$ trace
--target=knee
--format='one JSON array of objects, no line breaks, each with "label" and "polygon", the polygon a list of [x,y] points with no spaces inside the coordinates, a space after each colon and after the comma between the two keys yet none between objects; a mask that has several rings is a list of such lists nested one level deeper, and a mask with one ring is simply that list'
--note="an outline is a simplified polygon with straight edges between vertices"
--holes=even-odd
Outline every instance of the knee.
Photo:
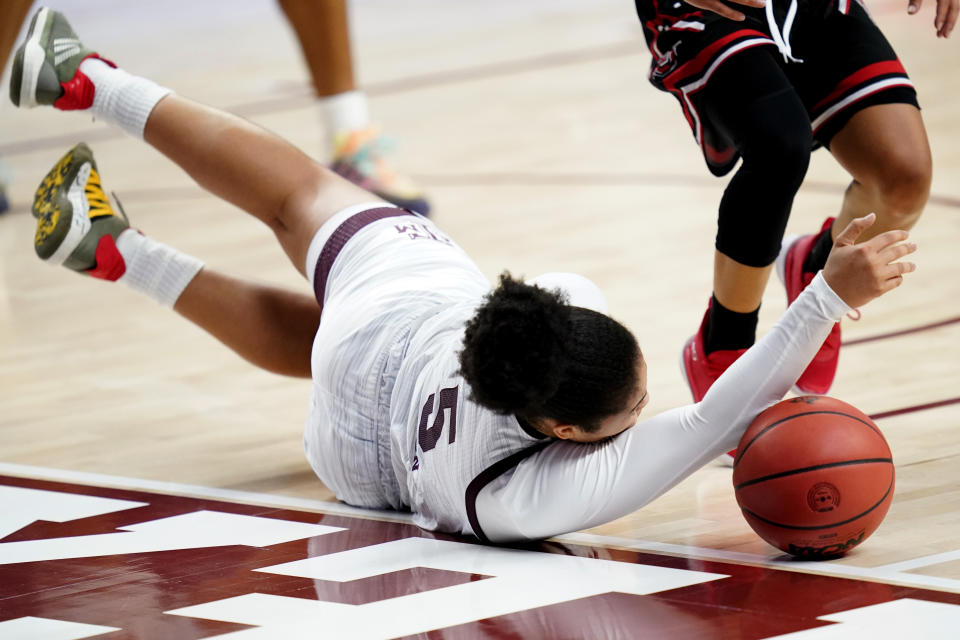
[{"label": "knee", "polygon": [[290,188],[282,192],[280,197],[273,208],[273,216],[267,221],[269,226],[277,233],[287,231],[298,231],[308,226],[317,215],[318,203],[322,203],[324,194],[329,190],[330,178],[325,170],[318,166],[307,166],[300,173],[297,180],[292,182]]},{"label": "knee", "polygon": [[884,215],[889,216],[894,227],[902,228],[912,225],[920,215],[929,198],[932,176],[932,162],[928,148],[911,150],[907,149],[900,149],[895,153],[881,161],[875,175],[871,176],[878,194]]},{"label": "knee", "polygon": [[762,168],[761,170],[770,180],[781,188],[798,190],[806,174],[810,162],[812,143],[812,134],[808,121],[792,125],[773,128],[757,129],[749,142],[743,145],[741,149],[744,164]]}]

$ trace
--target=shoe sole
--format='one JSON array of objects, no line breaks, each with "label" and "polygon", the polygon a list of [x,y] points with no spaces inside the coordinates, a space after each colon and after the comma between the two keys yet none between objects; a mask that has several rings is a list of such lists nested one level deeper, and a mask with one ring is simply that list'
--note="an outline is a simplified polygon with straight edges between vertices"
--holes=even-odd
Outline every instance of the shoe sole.
[{"label": "shoe sole", "polygon": [[14,72],[14,80],[19,79],[19,99],[15,99],[13,91],[16,87],[12,84],[11,98],[17,106],[29,108],[38,106],[42,103],[37,100],[37,90],[41,74],[46,62],[46,49],[40,44],[51,30],[54,16],[53,12],[46,8],[41,8],[32,21],[26,42],[17,52],[14,62],[15,70],[19,65],[19,73]]},{"label": "shoe sole", "polygon": [[[34,212],[38,219],[38,227],[55,215],[57,216],[52,228],[43,241],[35,242],[35,250],[39,257],[50,264],[61,265],[75,271],[86,271],[96,267],[96,255],[99,244],[104,236],[109,235],[116,239],[129,228],[129,221],[121,209],[122,217],[112,213],[108,215],[100,214],[91,217],[89,201],[86,192],[91,175],[97,169],[92,151],[83,143],[78,143],[48,174],[60,171],[64,179],[52,188],[48,198],[43,198],[39,205],[35,197]],[[60,170],[61,162],[69,156],[65,169]]]},{"label": "shoe sole", "polygon": [[[60,210],[60,216],[56,225],[58,230],[68,225],[67,231],[59,231],[64,237],[52,254],[44,260],[52,264],[62,265],[79,246],[92,227],[92,222],[89,217],[83,196],[83,189],[90,174],[91,164],[87,161],[81,166],[74,179],[66,188],[68,192],[59,194],[57,206]],[[38,256],[41,248],[37,247]],[[56,229],[53,235],[58,235]]]},{"label": "shoe sole", "polygon": [[[34,213],[38,220],[38,227],[53,216],[57,215],[53,228],[41,242],[35,242],[35,249],[38,256],[45,261],[57,265],[64,264],[90,230],[92,225],[84,197],[84,190],[93,165],[92,155],[88,147],[81,142],[68,152],[70,160],[62,182],[54,187],[49,199],[38,203],[36,198],[33,207]],[[60,168],[60,160],[44,180]],[[51,251],[49,247],[55,243],[56,247]]]}]

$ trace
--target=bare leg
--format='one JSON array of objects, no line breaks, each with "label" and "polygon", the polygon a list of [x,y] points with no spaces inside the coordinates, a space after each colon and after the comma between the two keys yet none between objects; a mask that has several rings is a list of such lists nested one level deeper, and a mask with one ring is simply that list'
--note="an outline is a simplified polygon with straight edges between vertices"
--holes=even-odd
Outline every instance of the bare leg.
[{"label": "bare leg", "polygon": [[773,265],[759,268],[743,265],[716,250],[714,269],[714,295],[723,307],[739,313],[751,313],[760,306],[764,290],[771,274]]},{"label": "bare leg", "polygon": [[[149,117],[144,133],[145,140],[178,164],[204,188],[252,214],[271,228],[298,270],[304,274],[307,248],[316,231],[331,215],[348,206],[378,199],[324,168],[284,140],[240,118],[198,104],[172,94],[159,102]],[[322,310],[313,297],[238,280],[205,268],[196,274],[173,308],[253,364],[279,374],[310,377],[310,353]]]},{"label": "bare leg", "polygon": [[200,186],[258,218],[272,229],[290,259],[302,275],[305,271],[306,252],[313,237],[322,224],[338,211],[350,205],[375,201],[376,197],[334,174],[279,137],[240,118],[196,103],[175,95],[170,95],[160,101],[150,115],[144,131],[144,139],[185,170]]},{"label": "bare leg", "polygon": [[174,306],[174,310],[202,328],[249,362],[274,373],[299,377],[310,377],[310,357],[314,338],[320,319],[321,310],[315,299],[306,295],[244,281],[203,268],[189,284]]},{"label": "bare leg", "polygon": [[297,36],[318,98],[326,139],[323,154],[337,173],[399,206],[427,215],[430,208],[421,191],[409,178],[396,171],[386,157],[390,144],[385,141],[371,119],[366,96],[358,87],[355,80],[346,0],[278,0]]},{"label": "bare leg", "polygon": [[932,162],[929,144],[920,113],[913,105],[898,104],[872,106],[856,114],[844,128],[834,136],[829,148],[836,158],[854,178],[845,194],[841,211],[833,227],[834,237],[854,218],[874,211],[877,215],[877,222],[865,232],[862,241],[892,229],[909,230],[917,222],[929,197],[932,172]]},{"label": "bare leg", "polygon": [[[841,211],[833,227],[834,234],[845,228],[852,219],[873,212],[877,213],[877,222],[867,230],[861,241],[892,229],[910,229],[917,221],[929,196],[932,166],[929,144],[919,111],[911,105],[892,104],[871,107],[856,114],[831,142],[831,150],[837,159],[854,177],[845,194]],[[773,267],[756,268],[745,266],[718,252],[715,255],[714,290],[717,300],[728,309],[743,313],[757,309]]]},{"label": "bare leg", "polygon": [[0,72],[2,72],[8,60],[17,36],[32,4],[33,0],[4,0],[0,14]]},{"label": "bare leg", "polygon": [[345,0],[278,0],[296,34],[311,74],[313,85],[319,97],[327,97],[355,90],[355,85],[349,35],[347,9]]},{"label": "bare leg", "polygon": [[[306,252],[317,230],[337,212],[352,205],[378,201],[375,197],[322,167],[286,141],[242,119],[167,93],[164,88],[93,59],[75,62],[84,68],[85,80],[95,88],[91,113],[148,142],[175,162],[204,188],[252,214],[271,228],[301,275],[306,272]],[[65,265],[101,278],[122,281],[131,288],[175,309],[252,362],[272,371],[294,375],[308,375],[311,347],[321,311],[314,298],[232,279],[202,267],[199,261],[131,230],[123,231],[105,211],[65,248],[70,256],[79,251],[78,262]],[[88,148],[79,145],[62,159],[67,169],[81,171],[80,162],[91,161]],[[105,202],[98,177],[91,169],[81,197]],[[54,183],[51,193],[68,187]],[[43,14],[55,21],[63,19],[55,14]],[[102,242],[109,233],[112,241]]]},{"label": "bare leg", "polygon": [[[15,43],[16,38],[32,4],[32,0],[3,0],[0,10],[0,74],[2,74]],[[5,193],[4,175],[0,171],[0,213],[5,212],[9,206]]]}]

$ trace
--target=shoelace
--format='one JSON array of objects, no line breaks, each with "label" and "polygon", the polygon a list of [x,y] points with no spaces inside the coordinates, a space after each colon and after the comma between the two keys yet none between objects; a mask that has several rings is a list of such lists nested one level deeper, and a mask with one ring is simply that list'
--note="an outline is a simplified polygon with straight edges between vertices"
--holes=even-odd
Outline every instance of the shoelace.
[{"label": "shoelace", "polygon": [[85,192],[89,206],[89,218],[92,219],[99,217],[110,215],[115,215],[111,207],[108,199],[102,188],[97,170],[91,166],[90,174],[85,185]]}]

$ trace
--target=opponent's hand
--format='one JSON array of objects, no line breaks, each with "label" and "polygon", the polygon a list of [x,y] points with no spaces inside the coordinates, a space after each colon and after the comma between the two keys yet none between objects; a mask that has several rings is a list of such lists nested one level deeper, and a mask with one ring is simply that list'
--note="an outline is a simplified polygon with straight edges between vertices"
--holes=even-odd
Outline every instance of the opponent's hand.
[{"label": "opponent's hand", "polygon": [[[934,22],[934,26],[938,37],[947,38],[952,31],[960,14],[960,0],[937,0],[937,7]],[[913,15],[919,12],[923,0],[909,0],[908,9],[908,13]]]},{"label": "opponent's hand", "polygon": [[900,285],[903,280],[903,274],[912,272],[917,268],[913,262],[898,260],[916,250],[916,243],[906,242],[909,232],[902,230],[890,230],[856,245],[857,238],[876,221],[876,215],[872,213],[853,220],[837,237],[823,271],[823,277],[834,292],[851,307],[859,307]]},{"label": "opponent's hand", "polygon": [[[746,18],[743,13],[728,6],[719,0],[684,0],[689,4],[695,7],[709,11],[730,19],[736,21],[742,21]],[[746,6],[756,8],[762,8],[766,5],[764,0],[729,0],[732,2]],[[956,2],[960,0],[951,0]]]}]

